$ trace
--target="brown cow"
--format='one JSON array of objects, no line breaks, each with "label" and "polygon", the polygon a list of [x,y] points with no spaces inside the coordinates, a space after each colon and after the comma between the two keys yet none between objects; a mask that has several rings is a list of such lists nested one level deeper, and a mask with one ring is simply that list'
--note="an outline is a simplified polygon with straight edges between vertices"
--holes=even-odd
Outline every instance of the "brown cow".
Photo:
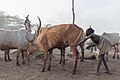
[{"label": "brown cow", "polygon": [[[51,66],[51,58],[52,60],[51,56],[53,49],[56,48],[63,50],[63,55],[65,54],[64,51],[65,53],[65,48],[69,46],[70,46],[71,49],[73,53],[74,57],[75,61],[74,59],[73,73],[74,75],[76,70],[78,58],[79,54],[77,49],[77,45],[79,45],[79,42],[85,38],[85,33],[82,28],[77,26],[78,25],[72,24],[59,24],[61,25],[57,25],[47,28],[40,28],[40,25],[38,30],[37,33],[38,31],[38,36],[35,42],[34,43],[35,45],[36,43],[38,47],[40,52],[43,51],[44,53],[44,65],[42,71],[43,73],[45,70],[46,63],[48,56],[48,51],[49,53],[49,63],[48,70],[50,70]],[[80,44],[82,55],[83,56],[84,56],[84,51],[83,46],[84,48],[84,43],[83,43],[81,44]],[[82,61],[83,59],[83,58],[82,56]]]}]

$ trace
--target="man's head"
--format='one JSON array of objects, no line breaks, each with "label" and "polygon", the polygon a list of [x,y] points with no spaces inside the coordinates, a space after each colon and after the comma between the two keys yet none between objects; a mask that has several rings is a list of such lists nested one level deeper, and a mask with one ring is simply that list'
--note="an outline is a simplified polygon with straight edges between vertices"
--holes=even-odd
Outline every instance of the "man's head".
[{"label": "man's head", "polygon": [[91,27],[90,25],[90,29],[89,27],[86,31],[86,36],[88,36],[93,33],[94,33],[94,31]]}]

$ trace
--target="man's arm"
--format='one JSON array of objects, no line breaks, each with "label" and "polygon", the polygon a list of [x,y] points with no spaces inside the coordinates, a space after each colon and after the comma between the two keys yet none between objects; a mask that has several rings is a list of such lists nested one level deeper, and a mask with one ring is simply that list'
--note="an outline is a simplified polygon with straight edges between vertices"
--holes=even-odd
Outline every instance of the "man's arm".
[{"label": "man's arm", "polygon": [[92,34],[91,33],[88,37],[83,40],[82,40],[78,43],[80,44],[84,42],[88,39],[91,38]]},{"label": "man's arm", "polygon": [[89,37],[85,38],[85,39],[80,41],[79,44],[83,43],[84,42],[88,39],[90,38]]}]

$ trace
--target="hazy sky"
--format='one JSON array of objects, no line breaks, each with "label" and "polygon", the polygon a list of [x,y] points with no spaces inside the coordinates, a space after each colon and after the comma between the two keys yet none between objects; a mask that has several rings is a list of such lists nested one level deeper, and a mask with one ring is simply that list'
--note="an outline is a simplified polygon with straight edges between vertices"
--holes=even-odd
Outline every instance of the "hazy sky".
[{"label": "hazy sky", "polygon": [[[9,14],[12,15],[17,15],[24,19],[29,13],[30,17],[30,21],[34,23],[38,23],[38,20],[36,16],[38,16],[40,17],[42,21],[42,25],[47,24],[55,24],[68,23],[72,23],[72,15],[71,4],[72,0],[0,0],[0,10],[5,11]],[[96,31],[96,33],[100,34],[104,32],[119,32],[120,34],[120,0],[75,0],[75,7],[76,21],[75,23],[80,26],[85,30],[91,25]]]}]

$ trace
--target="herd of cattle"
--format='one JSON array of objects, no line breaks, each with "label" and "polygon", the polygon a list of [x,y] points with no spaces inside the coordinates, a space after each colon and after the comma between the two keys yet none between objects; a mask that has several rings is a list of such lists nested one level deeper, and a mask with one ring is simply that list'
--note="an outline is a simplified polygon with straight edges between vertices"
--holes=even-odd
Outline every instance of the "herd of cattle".
[{"label": "herd of cattle", "polygon": [[[51,27],[47,27],[41,28],[41,21],[39,17],[38,16],[39,21],[39,25],[37,30],[34,32],[36,32],[35,34],[31,33],[31,27],[29,19],[28,20],[29,14],[26,18],[26,19],[24,24],[26,29],[14,30],[0,30],[0,49],[3,51],[5,51],[5,55],[4,57],[5,61],[11,61],[9,54],[10,49],[17,49],[16,60],[16,65],[19,66],[19,56],[21,53],[22,57],[22,61],[24,65],[25,63],[24,57],[27,53],[28,61],[29,59],[29,55],[30,55],[38,51],[40,52],[44,52],[44,62],[42,70],[42,72],[44,72],[46,67],[46,62],[48,58],[49,64],[47,70],[50,70],[51,66],[51,61],[52,57],[53,49],[58,48],[61,52],[61,56],[60,63],[62,63],[64,69],[65,61],[65,48],[69,46],[70,46],[71,49],[73,53],[74,59],[73,72],[71,73],[75,74],[77,66],[77,62],[79,57],[79,53],[77,49],[77,46],[80,46],[81,50],[81,61],[83,61],[84,57],[84,47],[85,43],[83,43],[79,44],[80,41],[85,39],[86,37],[86,35],[83,29],[80,27],[74,24],[63,24],[55,25]],[[101,34],[104,35],[111,43],[114,47],[116,52],[118,52],[118,46],[120,39],[119,34],[117,33],[105,33]],[[115,58],[115,55],[114,56]],[[119,56],[118,57],[119,59]]]}]

